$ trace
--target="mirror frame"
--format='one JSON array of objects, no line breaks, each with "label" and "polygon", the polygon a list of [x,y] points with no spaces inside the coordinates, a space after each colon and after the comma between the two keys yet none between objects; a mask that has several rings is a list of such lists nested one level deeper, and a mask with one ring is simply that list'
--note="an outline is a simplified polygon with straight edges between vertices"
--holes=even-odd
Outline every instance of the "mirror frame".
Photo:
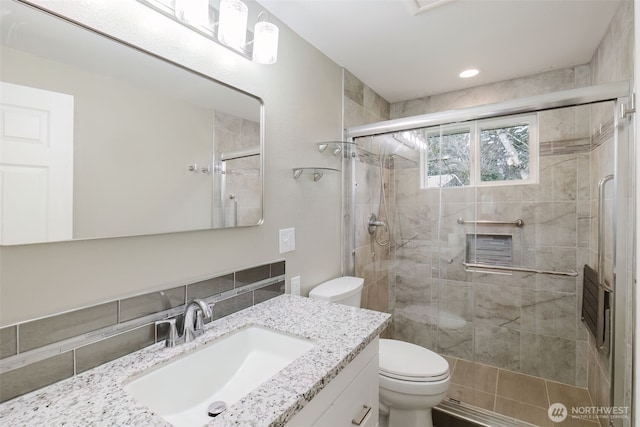
[{"label": "mirror frame", "polygon": [[219,227],[199,228],[171,231],[165,231],[145,233],[119,234],[91,237],[82,237],[58,240],[54,239],[43,241],[0,245],[1,246],[12,246],[61,242],[66,242],[112,238],[144,236],[190,232],[219,230],[233,228],[242,228],[259,226],[264,223],[265,173],[265,106],[264,101],[261,97],[212,77],[204,73],[129,42],[85,24],[26,0],[10,0],[13,2],[32,9],[65,23],[76,27],[82,30],[88,31],[109,41],[155,59],[213,83],[257,101],[259,106],[259,136],[260,158],[259,162],[260,172],[260,216],[257,223],[227,227]]}]

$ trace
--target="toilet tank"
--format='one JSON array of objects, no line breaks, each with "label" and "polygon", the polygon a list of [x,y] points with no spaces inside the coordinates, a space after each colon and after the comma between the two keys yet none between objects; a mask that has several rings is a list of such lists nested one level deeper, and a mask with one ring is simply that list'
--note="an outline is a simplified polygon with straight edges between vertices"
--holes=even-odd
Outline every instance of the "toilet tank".
[{"label": "toilet tank", "polygon": [[360,307],[361,303],[361,299],[364,280],[363,278],[348,276],[343,276],[320,284],[311,290],[309,297],[313,299],[323,300],[356,307]]}]

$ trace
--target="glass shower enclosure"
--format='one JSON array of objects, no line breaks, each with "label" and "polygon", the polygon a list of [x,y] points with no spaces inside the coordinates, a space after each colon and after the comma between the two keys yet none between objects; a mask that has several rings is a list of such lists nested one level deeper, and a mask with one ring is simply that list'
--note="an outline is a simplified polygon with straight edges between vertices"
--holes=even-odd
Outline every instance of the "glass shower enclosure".
[{"label": "glass shower enclosure", "polygon": [[633,170],[628,118],[620,111],[629,90],[626,82],[567,91],[497,104],[376,123],[347,130],[348,142],[343,161],[344,205],[344,273],[364,277],[363,307],[391,312],[394,320],[386,336],[418,344],[443,355],[450,364],[451,384],[447,398],[439,409],[489,425],[513,425],[514,421],[550,426],[549,406],[560,402],[588,425],[631,425],[631,415],[614,418],[604,414],[577,414],[585,407],[630,407],[631,325],[632,200]]}]

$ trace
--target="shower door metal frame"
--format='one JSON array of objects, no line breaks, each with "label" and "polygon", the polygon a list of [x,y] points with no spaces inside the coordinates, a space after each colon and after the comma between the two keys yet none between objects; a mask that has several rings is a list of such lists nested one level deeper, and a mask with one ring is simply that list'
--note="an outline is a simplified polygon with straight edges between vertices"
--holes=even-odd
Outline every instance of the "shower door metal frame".
[{"label": "shower door metal frame", "polygon": [[[635,261],[635,241],[629,230],[635,231],[635,212],[636,208],[635,191],[636,187],[635,170],[635,147],[632,130],[634,126],[635,115],[628,115],[624,108],[627,103],[632,103],[632,94],[627,97],[621,97],[616,100],[614,114],[614,181],[615,185],[613,225],[614,229],[613,282],[613,314],[614,320],[611,325],[611,335],[613,342],[610,355],[611,369],[611,385],[610,392],[611,406],[630,409],[629,418],[611,418],[609,426],[624,427],[635,425],[636,414],[633,405],[633,350],[633,323],[637,314],[633,305],[635,289],[633,269]],[[620,283],[626,286],[620,287]]]},{"label": "shower door metal frame", "polygon": [[348,128],[344,135],[350,140],[357,137],[372,136],[380,134],[475,120],[513,115],[559,108],[576,106],[605,101],[615,101],[619,98],[625,98],[630,96],[631,90],[629,81],[623,81],[562,91],[501,102],[454,110],[426,114],[391,120]]},{"label": "shower door metal frame", "polygon": [[[635,188],[634,167],[628,161],[634,154],[634,144],[630,143],[620,148],[619,131],[624,132],[624,142],[632,141],[633,118],[627,119],[621,107],[628,102],[632,94],[630,81],[623,81],[562,91],[496,103],[384,121],[376,123],[352,127],[345,130],[345,139],[350,142],[355,138],[447,124],[569,107],[608,101],[614,101],[614,166],[615,174],[625,179],[617,180],[614,211],[615,242],[614,257],[614,291],[617,283],[625,283],[633,289],[631,268],[633,264],[633,239],[629,240],[627,227],[634,227],[635,209],[635,198],[632,192]],[[634,397],[625,396],[626,392],[631,392],[627,369],[633,358],[631,347],[625,339],[628,332],[626,325],[635,318],[635,307],[625,310],[615,310],[615,306],[625,307],[625,295],[621,292],[614,292],[614,320],[611,333],[614,338],[611,357],[611,406],[630,406]],[[345,231],[355,229],[354,193],[355,161],[353,153],[345,154],[343,161],[343,213]],[[343,252],[343,274],[355,274],[355,232],[345,233]],[[633,412],[626,423],[622,418],[609,421],[611,426],[627,426],[635,416]],[[625,229],[617,222],[621,219]]]}]

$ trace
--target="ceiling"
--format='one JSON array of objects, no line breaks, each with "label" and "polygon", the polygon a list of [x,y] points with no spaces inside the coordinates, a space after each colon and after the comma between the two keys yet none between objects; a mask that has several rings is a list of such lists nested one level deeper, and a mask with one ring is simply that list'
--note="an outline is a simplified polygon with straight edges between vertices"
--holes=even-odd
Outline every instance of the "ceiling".
[{"label": "ceiling", "polygon": [[[257,0],[261,5],[339,65],[347,69],[390,103],[447,92],[586,63],[590,61],[621,2],[617,0],[443,0],[369,0]],[[458,74],[469,67],[481,70],[479,75],[470,79],[460,79]]]}]

